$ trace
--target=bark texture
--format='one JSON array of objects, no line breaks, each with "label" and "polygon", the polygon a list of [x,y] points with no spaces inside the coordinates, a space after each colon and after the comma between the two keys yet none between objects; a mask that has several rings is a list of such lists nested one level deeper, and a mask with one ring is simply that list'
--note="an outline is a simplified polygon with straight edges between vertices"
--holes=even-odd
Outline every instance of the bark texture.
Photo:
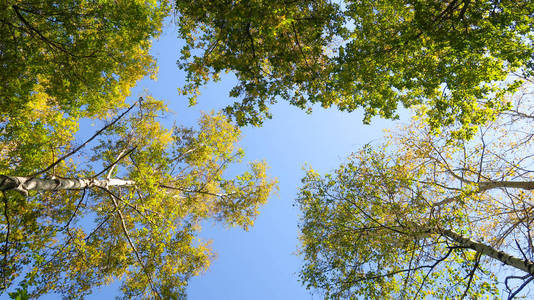
[{"label": "bark texture", "polygon": [[496,188],[510,188],[528,190],[533,190],[534,188],[534,181],[489,181],[487,182],[480,182],[478,183],[480,191],[484,191]]},{"label": "bark texture", "polygon": [[0,175],[0,191],[7,191],[12,190],[20,192],[27,195],[30,190],[41,191],[72,190],[99,187],[103,187],[103,188],[115,186],[134,186],[135,182],[130,180],[116,179],[102,179],[104,180],[89,178],[83,178],[79,179],[75,178],[42,178],[44,179],[30,177],[14,176]]}]

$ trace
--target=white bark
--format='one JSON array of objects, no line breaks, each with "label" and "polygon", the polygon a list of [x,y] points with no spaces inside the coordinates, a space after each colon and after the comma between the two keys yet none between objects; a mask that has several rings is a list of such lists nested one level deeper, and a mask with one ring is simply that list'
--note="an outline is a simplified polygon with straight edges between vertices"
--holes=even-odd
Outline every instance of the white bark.
[{"label": "white bark", "polygon": [[135,181],[112,178],[102,180],[90,178],[83,178],[79,179],[75,178],[46,178],[42,179],[29,177],[0,175],[0,191],[7,191],[11,190],[18,191],[26,195],[32,190],[37,191],[46,191],[69,190],[81,189],[97,187],[102,187],[104,188],[116,186],[135,186]]}]

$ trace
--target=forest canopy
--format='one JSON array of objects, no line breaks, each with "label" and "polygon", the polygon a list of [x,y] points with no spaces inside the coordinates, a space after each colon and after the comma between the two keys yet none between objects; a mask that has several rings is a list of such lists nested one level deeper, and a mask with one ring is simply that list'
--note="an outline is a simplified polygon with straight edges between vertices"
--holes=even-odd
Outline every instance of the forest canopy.
[{"label": "forest canopy", "polygon": [[[301,217],[303,267],[300,278],[308,288],[320,290],[328,298],[371,297],[477,297],[495,295],[502,285],[509,297],[528,293],[524,288],[534,279],[534,248],[531,237],[532,209],[531,150],[533,113],[531,85],[534,68],[534,2],[527,0],[410,0],[182,1],[133,0],[29,1],[10,0],[0,3],[0,275],[0,292],[22,297],[58,293],[67,298],[82,298],[95,288],[120,279],[123,298],[184,298],[188,279],[207,269],[214,254],[208,243],[198,238],[202,221],[211,220],[247,230],[277,185],[267,174],[267,164],[260,161],[241,166],[244,151],[238,145],[240,126],[259,125],[270,116],[269,108],[280,99],[309,112],[317,105],[351,112],[363,108],[365,124],[375,116],[396,119],[401,106],[415,108],[420,117],[378,146],[367,146],[354,154],[332,174],[322,176],[309,169],[297,198]],[[196,127],[166,126],[161,120],[169,115],[166,103],[146,95],[134,101],[127,96],[142,77],[157,75],[157,64],[149,52],[153,39],[160,35],[165,18],[174,14],[178,38],[183,39],[178,66],[185,72],[186,82],[180,91],[193,105],[202,87],[229,72],[237,79],[228,95],[237,99],[221,113],[202,114]],[[84,136],[80,131],[81,122],[92,118],[100,127]],[[240,174],[231,167],[240,164]]]},{"label": "forest canopy", "polygon": [[1,117],[5,118],[20,114],[27,104],[37,100],[40,94],[45,94],[47,102],[40,104],[54,106],[68,114],[88,116],[104,116],[107,111],[124,105],[123,101],[137,81],[147,74],[155,74],[155,62],[149,52],[152,38],[157,37],[161,31],[163,19],[168,13],[171,5],[166,1],[58,1],[49,0],[45,1],[3,1],[0,5],[0,34],[2,41],[0,45],[0,107]]},{"label": "forest canopy", "polygon": [[487,0],[481,1],[459,0],[379,0],[337,1],[320,0],[276,1],[255,0],[243,1],[187,1],[177,0],[176,8],[180,37],[186,41],[179,64],[187,73],[187,82],[181,92],[190,95],[193,104],[199,88],[211,80],[217,80],[222,72],[233,72],[238,81],[228,95],[239,99],[224,110],[240,124],[261,124],[263,119],[270,116],[269,106],[281,99],[303,109],[310,110],[315,103],[325,107],[333,106],[348,112],[364,108],[366,124],[376,115],[386,118],[396,118],[399,104],[407,107],[423,103],[428,105],[428,119],[433,129],[453,124],[460,125],[457,136],[470,136],[477,124],[483,124],[494,116],[495,112],[507,108],[503,95],[517,88],[519,83],[509,76],[513,72],[530,74],[532,70],[534,49],[532,44],[534,4],[528,0]]}]

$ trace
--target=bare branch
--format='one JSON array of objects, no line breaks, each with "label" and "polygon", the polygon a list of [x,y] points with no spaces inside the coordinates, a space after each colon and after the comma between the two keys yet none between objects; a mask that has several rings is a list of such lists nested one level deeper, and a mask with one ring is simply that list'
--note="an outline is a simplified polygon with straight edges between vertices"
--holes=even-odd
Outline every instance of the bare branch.
[{"label": "bare branch", "polygon": [[529,275],[531,276],[519,286],[514,292],[509,294],[508,300],[510,300],[514,298],[520,291],[524,289],[525,286],[531,282],[534,278],[534,276]]}]

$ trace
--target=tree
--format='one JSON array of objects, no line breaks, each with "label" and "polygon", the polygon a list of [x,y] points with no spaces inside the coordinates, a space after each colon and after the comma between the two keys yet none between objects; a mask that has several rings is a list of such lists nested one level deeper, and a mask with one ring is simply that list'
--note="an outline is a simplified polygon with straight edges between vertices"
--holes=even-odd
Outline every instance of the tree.
[{"label": "tree", "polygon": [[364,297],[369,298],[423,298],[428,295],[439,299],[497,297],[500,289],[511,298],[529,292],[524,288],[534,280],[534,250],[531,233],[533,218],[532,192],[534,188],[532,177],[532,132],[524,129],[532,128],[533,113],[532,88],[524,90],[513,102],[513,110],[500,114],[497,120],[480,129],[473,141],[452,141],[447,134],[433,135],[423,119],[415,120],[412,124],[389,136],[385,145],[372,147],[368,145],[353,155],[332,174],[321,176],[311,169],[305,177],[297,200],[301,210],[301,252],[305,260],[300,276],[307,287],[323,291],[326,297],[331,299]]},{"label": "tree", "polygon": [[430,108],[428,114],[433,129],[458,122],[463,126],[458,135],[471,135],[476,124],[482,124],[490,119],[496,111],[506,108],[501,97],[505,92],[514,90],[518,84],[505,80],[511,72],[520,71],[531,72],[533,47],[530,42],[533,33],[532,14],[534,6],[531,1],[409,0],[307,1],[274,1],[250,0],[246,1],[175,1],[180,37],[186,41],[179,64],[188,74],[183,94],[190,94],[193,104],[199,87],[211,79],[217,80],[221,72],[232,71],[239,81],[230,92],[230,96],[243,98],[240,102],[226,108],[226,112],[237,120],[238,124],[260,124],[265,116],[269,116],[269,105],[281,98],[300,108],[310,110],[313,104],[318,103],[325,107],[335,106],[348,112],[362,107],[366,112],[365,122],[375,115],[394,119],[399,103],[407,107],[425,102]]},{"label": "tree", "polygon": [[240,226],[246,229],[251,226],[260,206],[265,203],[275,184],[274,180],[266,179],[266,164],[261,162],[251,163],[249,170],[232,178],[225,175],[225,170],[243,157],[243,151],[235,146],[240,134],[238,130],[219,114],[201,117],[198,130],[175,126],[169,131],[158,122],[166,110],[162,102],[149,98],[135,103],[82,143],[58,140],[56,156],[35,160],[19,159],[27,154],[12,140],[1,145],[0,167],[1,215],[1,283],[3,292],[19,281],[22,286],[19,290],[35,297],[48,292],[57,292],[68,298],[81,298],[91,292],[92,288],[123,279],[121,290],[124,298],[181,298],[189,278],[206,269],[213,255],[208,243],[196,238],[202,220],[216,220],[232,226]]}]

